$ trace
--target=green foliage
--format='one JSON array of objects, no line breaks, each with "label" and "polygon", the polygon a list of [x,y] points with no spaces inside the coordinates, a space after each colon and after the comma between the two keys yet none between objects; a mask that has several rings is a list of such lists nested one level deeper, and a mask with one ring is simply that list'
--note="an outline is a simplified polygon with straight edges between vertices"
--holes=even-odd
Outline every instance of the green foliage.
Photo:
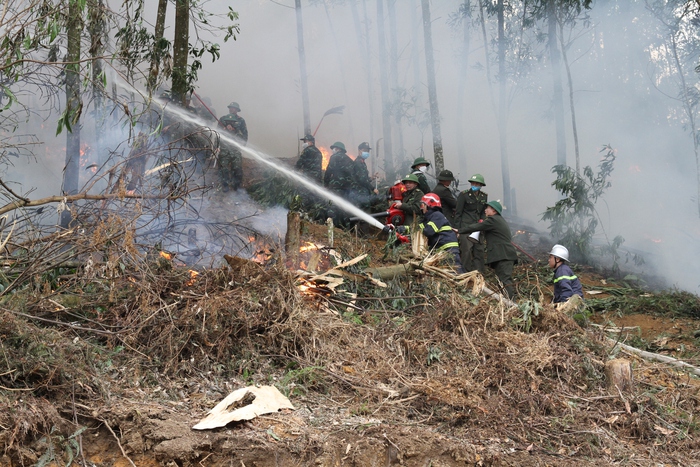
[{"label": "green foliage", "polygon": [[[610,145],[605,145],[600,152],[604,154],[596,174],[590,166],[586,166],[583,171],[583,175],[578,174],[575,170],[567,166],[559,165],[553,167],[552,172],[558,176],[552,184],[563,197],[552,207],[548,207],[542,216],[542,220],[550,222],[549,228],[552,236],[556,238],[558,243],[566,245],[570,253],[570,259],[576,262],[589,263],[593,252],[592,241],[599,224],[599,216],[596,210],[596,203],[611,185],[609,179],[614,167],[615,151]],[[605,251],[613,260],[613,269],[619,269],[616,262],[619,258],[618,248],[625,241],[621,236],[617,236],[605,247]]]},{"label": "green foliage", "polygon": [[685,316],[700,319],[700,299],[695,295],[682,291],[673,291],[653,294],[649,293],[640,294],[632,289],[617,289],[609,288],[604,291],[609,292],[616,290],[624,291],[613,296],[600,299],[586,299],[587,308],[593,311],[602,311],[617,312],[625,314],[633,314],[640,313]]},{"label": "green foliage", "polygon": [[53,427],[50,434],[39,441],[45,443],[47,448],[43,455],[40,457],[34,467],[45,467],[54,464],[62,464],[65,460],[65,466],[69,467],[80,452],[80,446],[78,438],[88,427],[81,427],[75,432],[67,438],[60,434],[55,434],[57,428]]},{"label": "green foliage", "polygon": [[427,360],[427,365],[429,366],[433,364],[433,363],[440,362],[440,359],[443,353],[438,346],[431,346],[428,351]]},{"label": "green foliage", "polygon": [[284,375],[276,386],[288,397],[307,394],[310,390],[318,390],[325,391],[326,383],[322,371],[322,367],[313,366],[290,370]]},{"label": "green foliage", "polygon": [[519,302],[518,307],[521,315],[512,319],[511,323],[515,328],[527,333],[530,332],[532,325],[532,320],[533,316],[538,316],[542,307],[542,306],[539,302],[530,300]]}]

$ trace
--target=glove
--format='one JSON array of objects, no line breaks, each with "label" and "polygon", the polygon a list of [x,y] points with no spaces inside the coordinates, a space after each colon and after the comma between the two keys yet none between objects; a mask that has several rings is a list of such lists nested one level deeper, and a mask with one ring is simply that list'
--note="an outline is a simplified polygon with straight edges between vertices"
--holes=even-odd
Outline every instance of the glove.
[{"label": "glove", "polygon": [[397,227],[396,228],[396,232],[399,234],[405,234],[407,229],[406,226],[399,226]]},{"label": "glove", "polygon": [[389,233],[395,229],[395,226],[392,224],[388,224],[384,226],[382,230],[383,233]]}]

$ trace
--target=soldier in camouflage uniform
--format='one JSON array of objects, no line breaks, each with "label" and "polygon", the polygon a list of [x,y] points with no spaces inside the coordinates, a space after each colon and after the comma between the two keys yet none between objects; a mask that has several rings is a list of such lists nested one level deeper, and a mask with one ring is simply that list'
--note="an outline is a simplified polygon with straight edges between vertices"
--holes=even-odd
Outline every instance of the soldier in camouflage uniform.
[{"label": "soldier in camouflage uniform", "polygon": [[430,188],[425,174],[430,166],[430,162],[422,157],[417,157],[414,161],[411,167],[412,171],[411,173],[415,175],[418,179],[419,186],[420,190],[424,193],[430,192]]},{"label": "soldier in camouflage uniform", "polygon": [[[242,184],[243,179],[242,160],[242,155],[240,151],[236,146],[222,140],[222,145],[219,157],[219,172],[222,191],[226,192],[230,189],[237,190]],[[228,107],[229,113],[219,119],[219,127],[227,130],[227,136],[231,137],[240,144],[245,145],[248,139],[248,133],[245,120],[238,114],[240,107],[237,102],[231,102]]]},{"label": "soldier in camouflage uniform", "polygon": [[[333,152],[326,170],[324,178],[324,185],[332,192],[346,199],[350,196],[352,185],[353,163],[352,159],[347,155],[344,143],[340,142],[336,142],[330,147]],[[346,214],[341,210],[337,208],[330,208],[327,215],[333,219],[336,225],[344,226],[348,222]]]},{"label": "soldier in camouflage uniform", "polygon": [[402,181],[407,190],[403,194],[403,200],[394,202],[394,206],[405,213],[405,225],[410,226],[413,222],[416,216],[422,216],[422,211],[419,205],[424,194],[419,187],[418,177],[412,173],[403,177]]},{"label": "soldier in camouflage uniform", "polygon": [[[475,174],[469,179],[471,186],[469,190],[462,191],[457,198],[457,203],[455,211],[455,220],[454,227],[461,230],[467,226],[486,218],[485,211],[488,195],[480,189],[485,185],[485,180],[481,174]],[[478,243],[474,243],[469,239],[467,235],[459,235],[460,254],[464,269],[469,272],[470,271],[477,270],[482,273],[484,272],[484,238],[480,238]]]},{"label": "soldier in camouflage uniform", "polygon": [[378,189],[374,188],[371,180],[366,162],[370,155],[371,148],[367,142],[363,142],[358,147],[358,155],[353,162],[352,171],[352,192],[350,198],[351,202],[362,209],[366,209],[370,207],[372,203],[372,195],[378,195]]},{"label": "soldier in camouflage uniform", "polygon": [[[302,151],[295,165],[295,169],[306,177],[319,185],[322,185],[323,179],[323,156],[321,152],[315,145],[315,137],[309,133],[299,140],[303,142]],[[297,193],[301,200],[301,207],[305,212],[315,214],[320,205],[318,197],[310,190],[302,186],[298,186]]]},{"label": "soldier in camouflage uniform", "polygon": [[295,165],[296,170],[311,180],[321,185],[323,172],[322,166],[323,160],[323,156],[321,152],[315,145],[315,138],[309,133],[299,140],[303,142],[302,151]]}]

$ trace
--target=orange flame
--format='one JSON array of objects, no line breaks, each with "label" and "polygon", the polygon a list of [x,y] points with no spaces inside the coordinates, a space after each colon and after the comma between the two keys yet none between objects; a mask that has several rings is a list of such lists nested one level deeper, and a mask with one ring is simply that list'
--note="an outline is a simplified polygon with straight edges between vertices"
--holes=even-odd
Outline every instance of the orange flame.
[{"label": "orange flame", "polygon": [[319,248],[318,245],[315,244],[310,242],[307,242],[306,245],[300,247],[299,252],[301,253],[309,251],[316,250]]},{"label": "orange flame", "polygon": [[162,251],[159,252],[160,257],[161,257],[167,260],[172,260],[173,255],[169,253]]},{"label": "orange flame", "polygon": [[191,286],[195,284],[197,280],[197,278],[200,273],[194,270],[188,270],[189,276],[190,274],[190,280],[184,285],[189,286]]},{"label": "orange flame", "polygon": [[319,146],[318,148],[322,154],[323,158],[322,163],[322,170],[326,170],[330,160],[331,154],[330,150],[324,147]]}]

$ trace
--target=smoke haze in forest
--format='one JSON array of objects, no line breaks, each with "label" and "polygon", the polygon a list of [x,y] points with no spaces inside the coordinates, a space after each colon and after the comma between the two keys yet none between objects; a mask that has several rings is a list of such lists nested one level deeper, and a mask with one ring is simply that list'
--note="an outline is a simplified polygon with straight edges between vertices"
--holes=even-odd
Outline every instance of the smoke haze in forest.
[{"label": "smoke haze in forest", "polygon": [[[623,246],[646,256],[643,271],[665,278],[668,283],[696,293],[700,292],[700,268],[694,258],[700,257],[700,227],[697,204],[697,169],[692,140],[682,116],[679,91],[665,67],[651,60],[663,51],[661,24],[641,1],[607,1],[594,4],[588,19],[564,31],[572,40],[566,54],[571,68],[581,165],[597,171],[602,145],[609,144],[618,152],[610,187],[598,204],[601,224],[610,239],[619,234],[627,240]],[[218,116],[225,114],[228,102],[238,101],[248,125],[250,144],[275,157],[296,158],[303,127],[296,17],[293,0],[251,0],[231,6],[240,14],[238,40],[221,43],[221,59],[213,63],[205,56],[196,92],[211,99]],[[317,134],[317,146],[329,147],[335,140],[344,142],[353,156],[360,141],[369,141],[374,150],[368,163],[373,171],[382,173],[383,157],[380,92],[376,1],[355,0],[355,13],[350,0],[302,1],[312,131],[327,109],[345,104],[344,114],[326,116]],[[445,0],[431,2],[432,27],[445,164],[463,182],[474,173],[484,174],[490,199],[504,199],[497,120],[498,90],[495,59],[494,18],[488,19],[487,42],[490,55],[491,85],[486,77],[487,61],[477,9],[471,23],[464,101],[458,102],[460,63],[463,53],[463,28],[453,18],[463,1]],[[545,232],[548,226],[539,220],[542,213],[559,198],[551,184],[555,177],[550,170],[557,162],[555,132],[552,111],[552,80],[546,46],[546,21],[520,34],[533,59],[524,62],[508,81],[508,144],[510,182],[515,191],[517,215]],[[422,155],[433,161],[431,128],[429,122],[423,34],[420,0],[396,1],[398,66],[396,70],[407,116],[402,125],[405,154],[399,155],[396,129],[392,135],[398,172],[408,173],[411,160]],[[574,167],[574,147],[566,72],[562,67],[568,164]],[[370,121],[366,66],[372,71],[373,126]],[[205,8],[224,14],[231,2],[212,0]],[[693,86],[698,84],[698,75],[688,66],[685,76]],[[370,56],[363,51],[366,25],[370,34]],[[387,48],[390,44],[390,24],[386,19]],[[519,35],[515,22],[509,34]],[[464,115],[462,125],[458,126],[460,108]],[[173,36],[171,22],[165,36]],[[596,240],[606,241],[601,232]]]}]

